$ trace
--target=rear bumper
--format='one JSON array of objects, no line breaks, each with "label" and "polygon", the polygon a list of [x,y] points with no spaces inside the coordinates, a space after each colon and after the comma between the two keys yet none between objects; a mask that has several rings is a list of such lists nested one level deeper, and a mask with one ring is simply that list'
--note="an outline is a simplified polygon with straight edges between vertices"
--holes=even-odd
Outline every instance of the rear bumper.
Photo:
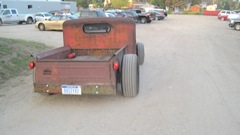
[{"label": "rear bumper", "polygon": [[[75,85],[77,86],[81,86],[81,95],[116,95],[116,85],[106,84],[90,84],[86,85]],[[58,85],[42,84],[34,84],[34,92],[43,93],[47,93],[62,94],[62,85]]]}]

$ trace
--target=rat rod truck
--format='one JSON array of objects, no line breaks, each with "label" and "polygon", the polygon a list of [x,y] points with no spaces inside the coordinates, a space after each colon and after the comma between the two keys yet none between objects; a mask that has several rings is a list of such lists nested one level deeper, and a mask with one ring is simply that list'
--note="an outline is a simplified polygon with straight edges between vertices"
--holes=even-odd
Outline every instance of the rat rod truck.
[{"label": "rat rod truck", "polygon": [[143,64],[144,60],[144,46],[142,42],[136,43],[136,27],[133,20],[126,18],[107,18],[100,17],[96,18],[89,18],[65,21],[63,27],[64,46],[58,48],[32,55],[35,59],[29,63],[29,67],[33,70],[33,83],[35,92],[45,93],[49,93],[51,94],[56,93],[70,95],[83,95],[87,94],[98,95],[115,95],[117,90],[117,84],[121,84],[121,88],[124,96],[132,97],[137,95],[139,91],[139,65]]}]

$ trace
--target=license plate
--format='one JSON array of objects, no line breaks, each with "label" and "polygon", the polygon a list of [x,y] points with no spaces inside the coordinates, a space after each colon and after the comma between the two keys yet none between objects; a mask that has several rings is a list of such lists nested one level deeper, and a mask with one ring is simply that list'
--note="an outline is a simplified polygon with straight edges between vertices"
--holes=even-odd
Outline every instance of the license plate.
[{"label": "license plate", "polygon": [[62,94],[67,95],[81,95],[81,86],[71,85],[62,85]]}]

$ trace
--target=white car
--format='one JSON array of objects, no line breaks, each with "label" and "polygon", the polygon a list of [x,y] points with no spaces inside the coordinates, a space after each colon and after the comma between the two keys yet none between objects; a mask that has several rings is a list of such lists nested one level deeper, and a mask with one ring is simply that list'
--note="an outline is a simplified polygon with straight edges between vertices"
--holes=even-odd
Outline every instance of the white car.
[{"label": "white car", "polygon": [[48,20],[51,16],[52,18],[52,14],[51,14],[48,12],[39,12],[35,14],[35,22],[40,21]]},{"label": "white car", "polygon": [[105,12],[106,17],[116,17],[113,13]]}]

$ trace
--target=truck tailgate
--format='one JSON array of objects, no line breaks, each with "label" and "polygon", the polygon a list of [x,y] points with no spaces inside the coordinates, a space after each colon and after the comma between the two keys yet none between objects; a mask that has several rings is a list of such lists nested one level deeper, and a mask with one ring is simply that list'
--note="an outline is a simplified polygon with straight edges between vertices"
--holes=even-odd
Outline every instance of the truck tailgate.
[{"label": "truck tailgate", "polygon": [[81,89],[81,94],[92,94],[107,95],[112,94],[110,95],[116,94],[116,81],[115,72],[112,68],[111,62],[112,60],[110,56],[106,57],[88,56],[80,56],[73,59],[53,60],[49,60],[39,61],[36,63],[36,67],[34,71],[35,76],[34,81],[34,91],[37,92],[60,93],[62,93],[62,86],[64,85],[79,86]]}]

